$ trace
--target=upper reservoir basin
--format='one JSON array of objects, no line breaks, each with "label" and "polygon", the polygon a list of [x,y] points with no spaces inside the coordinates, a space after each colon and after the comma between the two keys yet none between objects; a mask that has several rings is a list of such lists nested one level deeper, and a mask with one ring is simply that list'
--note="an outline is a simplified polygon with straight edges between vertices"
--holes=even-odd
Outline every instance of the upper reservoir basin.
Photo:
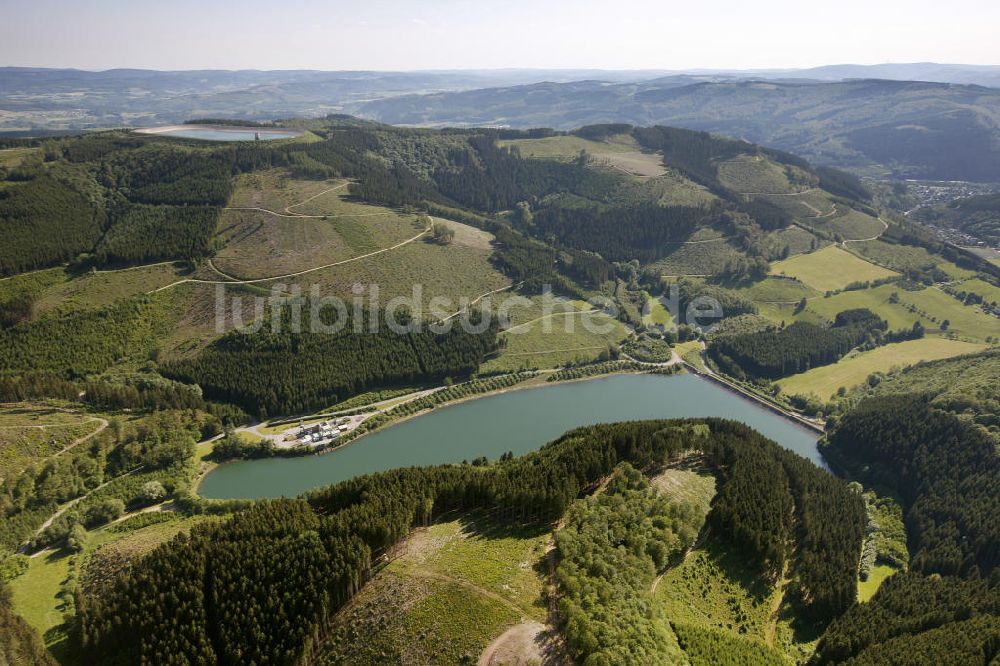
[{"label": "upper reservoir basin", "polygon": [[618,375],[592,380],[556,384],[493,395],[443,407],[360,438],[339,449],[317,456],[252,460],[223,464],[207,475],[198,490],[206,498],[261,498],[298,495],[310,489],[336,483],[356,476],[400,467],[455,463],[484,456],[494,461],[508,450],[518,455],[535,450],[573,428],[599,423],[656,418],[719,417],[742,421],[783,446],[825,467],[816,445],[818,434],[711,381],[692,375]]},{"label": "upper reservoir basin", "polygon": [[241,141],[270,140],[292,138],[302,135],[302,131],[293,129],[233,126],[233,127],[206,125],[175,125],[161,127],[138,129],[136,133],[213,141]]}]

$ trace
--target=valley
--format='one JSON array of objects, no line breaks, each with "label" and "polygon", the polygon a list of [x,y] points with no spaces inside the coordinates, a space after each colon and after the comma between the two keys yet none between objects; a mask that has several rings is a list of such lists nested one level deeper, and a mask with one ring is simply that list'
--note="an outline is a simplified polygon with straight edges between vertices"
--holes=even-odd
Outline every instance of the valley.
[{"label": "valley", "polygon": [[[941,629],[971,651],[991,641],[992,497],[998,436],[995,348],[1000,338],[1000,271],[981,255],[944,242],[879,198],[859,178],[772,148],[680,128],[603,124],[566,131],[401,128],[340,116],[290,122],[302,135],[270,141],[213,141],[118,130],[38,142],[6,157],[0,212],[14,242],[0,253],[0,496],[6,617],[20,617],[59,664],[129,663],[167,653],[200,662],[365,663],[580,662],[637,663],[832,663],[889,649],[901,635],[929,641]],[[968,600],[969,617],[946,615],[935,629],[883,624],[861,644],[844,647],[844,633],[911,588],[940,584],[950,598]],[[892,433],[925,423],[927,447],[953,442],[963,453],[934,466],[923,456],[880,448],[915,441]],[[929,525],[958,515],[974,538],[968,542]],[[324,434],[323,445],[285,438],[311,426]],[[973,478],[967,501],[952,495],[955,476]]]}]

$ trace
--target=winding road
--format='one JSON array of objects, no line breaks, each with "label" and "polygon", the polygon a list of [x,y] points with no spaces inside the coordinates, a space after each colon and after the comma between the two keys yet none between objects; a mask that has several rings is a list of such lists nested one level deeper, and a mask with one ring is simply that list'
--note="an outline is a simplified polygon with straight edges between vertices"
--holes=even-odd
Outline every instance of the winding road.
[{"label": "winding road", "polygon": [[842,246],[846,247],[847,243],[851,243],[864,242],[878,240],[888,229],[888,225],[880,216],[876,218],[883,226],[882,231],[875,235],[869,238],[859,239],[846,239],[842,242]]},{"label": "winding road", "polygon": [[[187,283],[208,284],[229,284],[234,285],[253,284],[295,277],[313,272],[354,262],[394,250],[414,242],[431,232],[434,218],[428,216],[428,223],[425,229],[413,237],[400,242],[392,246],[347,259],[295,272],[279,275],[253,279],[241,280],[209,280],[197,278],[191,278],[183,279],[153,290],[147,293],[151,294],[166,290],[178,285]],[[212,266],[211,269],[223,276],[227,275]]]}]

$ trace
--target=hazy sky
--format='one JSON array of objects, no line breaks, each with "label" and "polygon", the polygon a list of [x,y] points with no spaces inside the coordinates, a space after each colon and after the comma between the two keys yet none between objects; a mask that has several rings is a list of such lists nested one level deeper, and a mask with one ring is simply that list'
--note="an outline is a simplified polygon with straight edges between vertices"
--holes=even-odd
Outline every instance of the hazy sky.
[{"label": "hazy sky", "polygon": [[1000,64],[1000,3],[996,0],[839,0],[830,3],[817,0],[560,0],[552,2],[521,0],[352,0],[345,2],[310,0],[201,0],[14,0],[5,4],[0,31],[0,65],[76,67],[86,69],[137,67],[164,69],[441,69],[518,67],[627,69],[802,67],[824,64],[928,61]]}]

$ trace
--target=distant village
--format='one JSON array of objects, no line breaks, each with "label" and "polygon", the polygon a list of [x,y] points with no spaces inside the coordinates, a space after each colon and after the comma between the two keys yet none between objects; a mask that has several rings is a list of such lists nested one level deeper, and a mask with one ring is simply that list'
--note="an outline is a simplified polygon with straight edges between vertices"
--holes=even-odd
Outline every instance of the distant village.
[{"label": "distant village", "polygon": [[[906,213],[908,215],[920,208],[929,207],[941,204],[947,204],[958,199],[992,194],[1000,191],[997,184],[960,181],[926,181],[906,180],[907,193],[916,198],[920,204]],[[971,248],[985,251],[992,250],[1000,254],[1000,247],[992,247],[987,241],[958,229],[922,221],[923,226],[930,230],[943,241],[962,247]]]},{"label": "distant village", "polygon": [[926,181],[908,180],[906,183],[907,193],[915,197],[919,202],[919,207],[933,206],[940,204],[946,204],[958,199],[976,196],[994,194],[997,190],[998,185],[990,183],[981,183],[961,181]]}]

